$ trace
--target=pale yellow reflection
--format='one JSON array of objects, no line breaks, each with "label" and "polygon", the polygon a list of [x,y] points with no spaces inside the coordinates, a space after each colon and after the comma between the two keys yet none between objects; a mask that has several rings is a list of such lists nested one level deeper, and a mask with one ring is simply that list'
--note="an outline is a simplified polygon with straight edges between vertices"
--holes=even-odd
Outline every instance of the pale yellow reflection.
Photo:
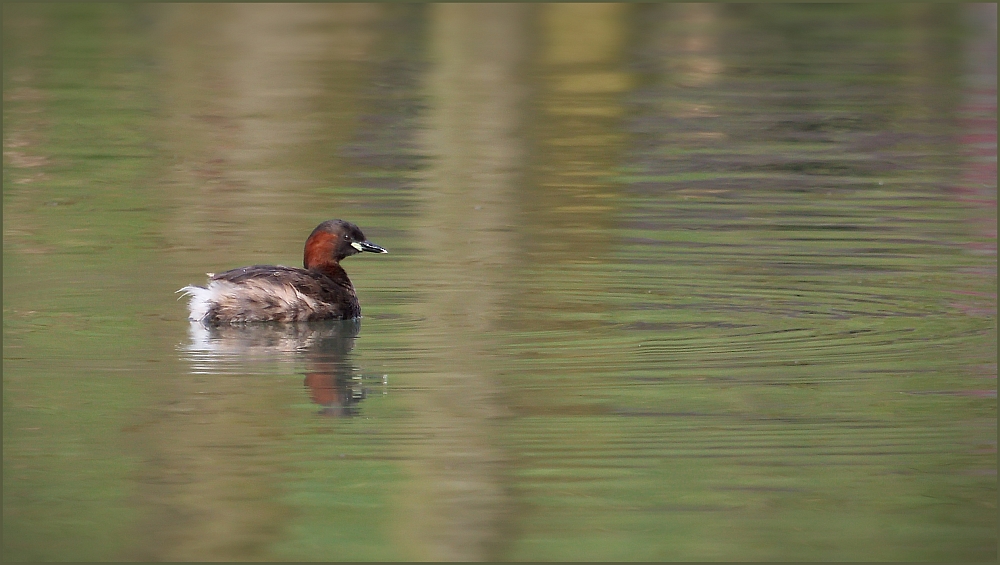
[{"label": "pale yellow reflection", "polygon": [[164,49],[160,52],[167,149],[176,156],[170,182],[179,189],[168,191],[179,206],[177,220],[170,226],[177,245],[220,250],[219,261],[227,259],[224,248],[235,241],[259,254],[287,254],[287,241],[302,241],[316,223],[337,211],[337,202],[329,201],[328,210],[301,224],[302,212],[315,205],[301,198],[338,159],[336,149],[350,138],[358,108],[358,91],[366,82],[367,60],[377,38],[374,26],[382,10],[377,4],[172,4],[159,7]]},{"label": "pale yellow reflection", "polygon": [[673,4],[663,7],[669,11],[666,20],[668,28],[662,36],[668,51],[672,54],[667,70],[673,74],[675,82],[681,86],[690,87],[703,87],[715,82],[724,68],[718,54],[718,20],[722,5],[698,3],[696,4]]},{"label": "pale yellow reflection", "polygon": [[[541,49],[536,68],[538,74],[537,117],[532,124],[537,146],[533,158],[536,191],[521,203],[529,217],[524,222],[528,231],[543,230],[549,233],[530,233],[524,237],[540,243],[530,250],[535,255],[544,254],[548,265],[598,260],[612,249],[602,231],[614,225],[617,187],[609,183],[625,138],[619,124],[625,110],[620,100],[634,85],[633,75],[623,67],[629,30],[628,22],[635,7],[627,4],[544,4],[537,7],[537,27]],[[530,310],[535,300],[547,300],[545,295],[521,297],[523,308]],[[533,286],[545,288],[556,283],[535,279]],[[552,237],[567,230],[580,230],[572,237]],[[551,275],[556,278],[561,274],[554,268]],[[548,278],[547,272],[538,277]]]},{"label": "pale yellow reflection", "polygon": [[621,55],[625,42],[620,23],[629,8],[625,4],[613,3],[549,3],[539,6],[542,11],[541,22],[546,34],[542,55],[545,64],[609,63],[613,62]]},{"label": "pale yellow reflection", "polygon": [[[540,61],[554,72],[546,73],[548,88],[567,96],[597,94],[613,95],[625,92],[633,86],[632,76],[618,68],[616,64],[624,54],[626,35],[625,19],[630,8],[623,4],[604,4],[559,3],[539,5],[539,27],[542,33],[542,47]],[[568,116],[615,117],[620,116],[620,109],[615,106],[589,104],[584,97],[569,104],[556,101],[546,104],[546,111],[551,114]]]},{"label": "pale yellow reflection", "polygon": [[425,81],[430,107],[418,135],[421,151],[432,158],[421,189],[424,196],[413,239],[421,245],[422,270],[432,274],[434,284],[423,286],[420,302],[414,306],[423,322],[416,347],[426,352],[429,370],[409,377],[413,392],[408,393],[415,426],[426,439],[405,447],[412,480],[398,525],[401,544],[414,550],[418,559],[474,561],[489,560],[500,538],[510,503],[504,489],[505,453],[498,447],[494,422],[501,413],[496,404],[497,382],[488,358],[497,350],[487,337],[513,297],[507,290],[505,274],[515,256],[514,199],[525,153],[518,139],[524,88],[516,72],[522,63],[527,6],[519,5],[475,4],[441,4],[428,7],[432,66]]},{"label": "pale yellow reflection", "polygon": [[[234,267],[233,250],[248,250],[257,255],[284,254],[299,258],[301,248],[286,250],[287,241],[301,242],[319,218],[311,218],[305,227],[289,221],[309,205],[290,197],[304,183],[316,182],[318,161],[309,154],[318,137],[347,139],[352,132],[339,120],[315,120],[312,115],[329,107],[354,108],[365,55],[374,41],[369,23],[378,16],[378,5],[316,4],[171,4],[156,7],[157,61],[162,80],[160,107],[164,109],[162,138],[174,164],[159,186],[175,213],[164,232],[171,247],[194,249],[213,263],[204,270]],[[290,511],[280,503],[280,469],[267,448],[281,432],[270,423],[283,421],[286,415],[267,412],[302,401],[300,387],[262,386],[259,375],[191,375],[157,383],[159,397],[168,399],[140,430],[146,460],[136,499],[145,512],[130,559],[167,561],[268,560],[268,546],[283,535]]]},{"label": "pale yellow reflection", "polygon": [[[725,69],[719,54],[722,11],[724,6],[712,4],[665,4],[657,8],[661,11],[657,19],[662,23],[659,35],[658,49],[665,55],[662,60],[663,74],[670,85],[681,87],[672,91],[662,102],[664,112],[679,119],[718,118],[722,112],[703,96],[719,79]],[[699,144],[716,142],[726,138],[726,134],[719,130],[677,132],[671,137],[678,142]],[[716,124],[711,121],[696,122],[714,128]]]}]

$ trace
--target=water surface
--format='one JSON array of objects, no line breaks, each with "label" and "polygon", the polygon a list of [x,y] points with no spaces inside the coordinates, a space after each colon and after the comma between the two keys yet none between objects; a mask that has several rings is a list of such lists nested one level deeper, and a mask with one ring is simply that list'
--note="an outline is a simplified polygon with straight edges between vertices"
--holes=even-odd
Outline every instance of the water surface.
[{"label": "water surface", "polygon": [[[984,560],[996,558],[996,13],[987,5],[401,5],[363,4],[33,5],[4,5],[4,556],[11,560]],[[189,324],[175,290],[212,272],[254,263],[299,265],[303,240],[317,223],[348,218],[391,253],[345,260],[365,311],[361,322],[211,329]]]}]

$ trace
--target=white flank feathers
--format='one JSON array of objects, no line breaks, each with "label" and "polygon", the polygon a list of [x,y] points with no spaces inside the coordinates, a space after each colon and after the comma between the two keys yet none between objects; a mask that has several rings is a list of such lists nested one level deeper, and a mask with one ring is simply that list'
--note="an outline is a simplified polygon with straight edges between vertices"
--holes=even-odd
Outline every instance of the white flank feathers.
[{"label": "white flank feathers", "polygon": [[190,321],[200,322],[205,318],[213,303],[218,300],[218,293],[213,291],[213,287],[218,287],[218,282],[211,282],[208,288],[192,285],[185,286],[177,291],[183,296],[190,296],[189,307],[190,312],[189,317]]}]

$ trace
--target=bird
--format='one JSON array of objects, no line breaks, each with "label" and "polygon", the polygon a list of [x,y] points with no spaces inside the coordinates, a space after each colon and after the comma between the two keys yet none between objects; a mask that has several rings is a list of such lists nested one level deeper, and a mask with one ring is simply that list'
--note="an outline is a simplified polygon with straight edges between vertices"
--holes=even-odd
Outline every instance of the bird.
[{"label": "bird", "polygon": [[234,324],[261,322],[296,322],[356,319],[361,317],[361,308],[351,281],[339,262],[345,258],[362,252],[389,253],[386,249],[369,241],[358,226],[348,221],[336,219],[322,222],[314,229],[305,242],[303,268],[268,265],[256,265],[238,268],[217,274],[208,273],[209,279],[206,286],[187,285],[176,292],[189,297],[189,320],[207,325]]}]

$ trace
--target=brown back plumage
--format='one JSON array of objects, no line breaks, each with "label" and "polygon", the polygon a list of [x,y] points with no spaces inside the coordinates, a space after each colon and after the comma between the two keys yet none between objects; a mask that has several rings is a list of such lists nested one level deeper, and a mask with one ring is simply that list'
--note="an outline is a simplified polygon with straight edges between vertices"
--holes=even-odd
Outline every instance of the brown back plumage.
[{"label": "brown back plumage", "polygon": [[[206,318],[207,322],[302,321],[329,319],[351,319],[361,316],[361,310],[353,286],[346,273],[339,265],[324,272],[278,266],[256,265],[236,269],[215,275],[210,279],[209,290],[215,290],[213,304],[208,311]],[[336,275],[336,279],[328,276],[331,271]]]}]

